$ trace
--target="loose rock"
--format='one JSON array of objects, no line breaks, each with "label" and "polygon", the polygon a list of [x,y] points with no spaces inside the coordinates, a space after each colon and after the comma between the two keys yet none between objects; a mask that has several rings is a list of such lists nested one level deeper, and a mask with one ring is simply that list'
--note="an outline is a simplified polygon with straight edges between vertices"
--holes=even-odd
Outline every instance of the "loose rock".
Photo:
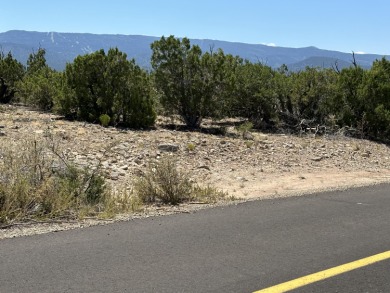
[{"label": "loose rock", "polygon": [[175,144],[161,144],[157,146],[160,151],[169,152],[177,152],[179,150],[179,146]]},{"label": "loose rock", "polygon": [[324,158],[322,157],[318,156],[316,157],[312,157],[311,160],[314,161],[318,162],[322,160]]}]

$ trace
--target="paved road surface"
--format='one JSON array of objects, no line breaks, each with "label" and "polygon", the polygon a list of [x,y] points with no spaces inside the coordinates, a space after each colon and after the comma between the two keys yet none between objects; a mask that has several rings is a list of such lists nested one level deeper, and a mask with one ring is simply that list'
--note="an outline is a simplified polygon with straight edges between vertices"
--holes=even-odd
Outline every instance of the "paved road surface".
[{"label": "paved road surface", "polygon": [[[205,210],[194,213],[151,218],[69,231],[11,239],[0,240],[0,292],[166,292],[252,292],[365,257],[390,250],[390,185],[379,186],[293,198],[251,202],[235,206]],[[291,292],[390,292],[390,261],[387,260],[297,289]]]}]

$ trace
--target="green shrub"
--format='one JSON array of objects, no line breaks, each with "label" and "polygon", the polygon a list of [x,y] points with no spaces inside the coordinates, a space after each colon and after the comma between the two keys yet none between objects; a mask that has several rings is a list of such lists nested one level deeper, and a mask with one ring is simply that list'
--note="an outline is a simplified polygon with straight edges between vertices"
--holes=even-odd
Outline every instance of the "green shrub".
[{"label": "green shrub", "polygon": [[196,147],[197,146],[193,143],[188,143],[187,145],[187,149],[190,151],[194,151]]},{"label": "green shrub", "polygon": [[241,133],[242,137],[245,138],[248,132],[249,133],[253,128],[253,123],[249,121],[247,121],[236,127],[236,128],[239,133]]},{"label": "green shrub", "polygon": [[109,124],[111,119],[109,115],[105,114],[103,114],[99,116],[99,120],[102,126],[104,127],[108,127]]}]

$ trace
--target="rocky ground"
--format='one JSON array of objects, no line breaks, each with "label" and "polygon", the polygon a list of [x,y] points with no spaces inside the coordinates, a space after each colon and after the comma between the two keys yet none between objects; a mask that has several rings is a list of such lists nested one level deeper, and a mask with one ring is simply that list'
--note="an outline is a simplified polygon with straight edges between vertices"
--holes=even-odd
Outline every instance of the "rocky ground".
[{"label": "rocky ground", "polygon": [[[188,172],[193,180],[201,184],[210,184],[228,193],[230,198],[246,200],[296,195],[323,190],[344,188],[390,181],[390,149],[387,145],[370,141],[350,138],[339,135],[315,136],[307,133],[301,136],[268,134],[252,132],[244,140],[230,121],[224,121],[223,135],[214,133],[221,125],[210,121],[204,125],[209,131],[200,132],[179,130],[171,125],[169,119],[159,118],[155,129],[146,131],[111,128],[104,128],[99,125],[80,122],[70,122],[52,114],[39,112],[20,107],[10,106],[3,106],[0,112],[0,147],[15,141],[21,141],[29,137],[40,139],[46,137],[56,141],[65,155],[79,166],[90,168],[100,165],[114,190],[131,189],[133,179],[145,172],[150,162],[165,156],[172,156],[177,160],[179,168]],[[187,211],[199,207],[195,205],[184,205],[175,208],[163,207],[148,214]],[[33,233],[29,232],[21,232],[22,228],[17,228],[17,231],[0,231],[0,238]],[[54,225],[45,225],[45,229],[57,230],[63,228]],[[85,222],[67,225],[73,227],[93,224]]]}]

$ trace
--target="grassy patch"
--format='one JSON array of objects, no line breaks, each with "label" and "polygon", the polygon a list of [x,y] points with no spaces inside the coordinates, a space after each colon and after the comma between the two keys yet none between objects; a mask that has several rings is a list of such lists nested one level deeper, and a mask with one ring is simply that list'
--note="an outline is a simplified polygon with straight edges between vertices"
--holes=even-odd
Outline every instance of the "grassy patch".
[{"label": "grassy patch", "polygon": [[227,195],[228,194],[210,185],[204,186],[195,185],[193,188],[193,194],[195,199],[202,202],[207,203],[214,203],[222,199],[226,198]]}]

